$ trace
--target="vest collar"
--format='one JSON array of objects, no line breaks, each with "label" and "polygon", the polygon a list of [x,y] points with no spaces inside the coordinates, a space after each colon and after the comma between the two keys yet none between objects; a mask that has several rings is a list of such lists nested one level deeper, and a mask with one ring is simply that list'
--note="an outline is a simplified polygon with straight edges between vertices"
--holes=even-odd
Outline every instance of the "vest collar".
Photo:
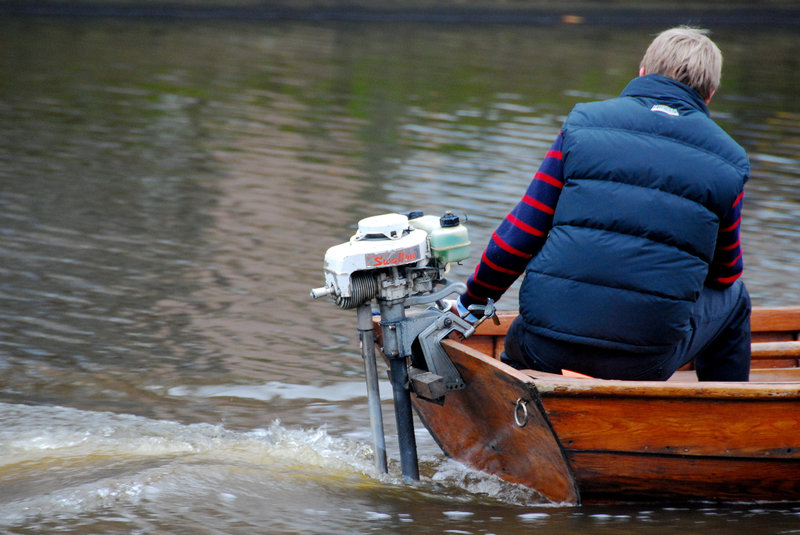
[{"label": "vest collar", "polygon": [[637,97],[669,101],[675,104],[679,103],[688,108],[698,110],[709,116],[708,107],[698,93],[690,87],[682,83],[658,74],[649,74],[633,79],[622,92],[621,96]]}]

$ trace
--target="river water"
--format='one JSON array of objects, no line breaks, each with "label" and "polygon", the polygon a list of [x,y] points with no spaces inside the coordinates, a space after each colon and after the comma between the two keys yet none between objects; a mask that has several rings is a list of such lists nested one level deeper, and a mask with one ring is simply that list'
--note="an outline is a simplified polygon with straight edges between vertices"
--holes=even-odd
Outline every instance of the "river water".
[{"label": "river water", "polygon": [[[388,383],[382,383],[391,473],[379,476],[373,465],[367,408],[353,312],[309,299],[309,289],[322,285],[322,258],[327,247],[347,240],[360,217],[418,208],[434,214],[449,209],[468,216],[475,260],[494,227],[517,200],[574,103],[616,95],[635,73],[639,56],[659,26],[363,24],[7,18],[0,23],[0,533],[529,533],[752,533],[798,533],[800,508],[797,504],[660,504],[564,508],[542,503],[534,493],[469,470],[445,458],[418,423],[422,481],[411,486],[401,481]],[[749,151],[754,168],[745,203],[746,280],[756,305],[793,305],[800,299],[800,189],[800,41],[794,28],[722,26],[713,34],[726,56],[724,84],[712,103],[713,117]],[[475,265],[471,259],[451,275],[463,280]],[[517,306],[512,290],[500,308]]]}]

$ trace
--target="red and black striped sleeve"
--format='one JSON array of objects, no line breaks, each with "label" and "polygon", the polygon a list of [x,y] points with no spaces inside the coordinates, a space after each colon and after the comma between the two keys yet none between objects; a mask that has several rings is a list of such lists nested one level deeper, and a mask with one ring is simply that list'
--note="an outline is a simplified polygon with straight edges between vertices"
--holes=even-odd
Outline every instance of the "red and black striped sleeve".
[{"label": "red and black striped sleeve", "polygon": [[493,234],[473,274],[467,281],[467,293],[460,297],[463,306],[477,303],[484,304],[489,297],[497,301],[524,271],[528,262],[541,248],[552,225],[553,216],[563,183],[562,139],[560,133],[540,166],[521,200],[505,218]]},{"label": "red and black striped sleeve", "polygon": [[743,199],[744,193],[741,193],[736,199],[732,208],[724,219],[720,223],[714,255],[706,282],[709,286],[723,289],[729,287],[743,274],[743,264],[740,231]]}]

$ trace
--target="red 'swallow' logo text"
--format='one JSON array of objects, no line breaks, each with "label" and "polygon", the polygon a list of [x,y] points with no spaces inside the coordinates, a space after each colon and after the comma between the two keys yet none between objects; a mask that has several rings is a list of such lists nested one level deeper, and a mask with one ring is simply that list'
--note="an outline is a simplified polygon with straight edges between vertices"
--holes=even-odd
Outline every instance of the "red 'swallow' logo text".
[{"label": "red 'swallow' logo text", "polygon": [[410,248],[390,253],[375,254],[367,255],[366,260],[367,267],[386,267],[411,263],[418,261],[420,257],[419,246]]}]

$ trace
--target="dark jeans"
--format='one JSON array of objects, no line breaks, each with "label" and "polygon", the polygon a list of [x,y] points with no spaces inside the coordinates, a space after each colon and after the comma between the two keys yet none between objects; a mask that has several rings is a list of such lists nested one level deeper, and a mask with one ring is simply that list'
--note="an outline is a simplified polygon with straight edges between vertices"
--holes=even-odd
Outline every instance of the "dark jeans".
[{"label": "dark jeans", "polygon": [[677,370],[694,359],[697,377],[702,381],[748,381],[750,366],[750,299],[744,284],[739,280],[724,291],[705,287],[693,308],[690,333],[667,353],[651,354],[632,353],[560,341],[533,333],[519,317],[513,322],[506,337],[503,361],[518,368],[528,368],[553,373],[566,369],[599,378],[634,380],[666,380]]}]

